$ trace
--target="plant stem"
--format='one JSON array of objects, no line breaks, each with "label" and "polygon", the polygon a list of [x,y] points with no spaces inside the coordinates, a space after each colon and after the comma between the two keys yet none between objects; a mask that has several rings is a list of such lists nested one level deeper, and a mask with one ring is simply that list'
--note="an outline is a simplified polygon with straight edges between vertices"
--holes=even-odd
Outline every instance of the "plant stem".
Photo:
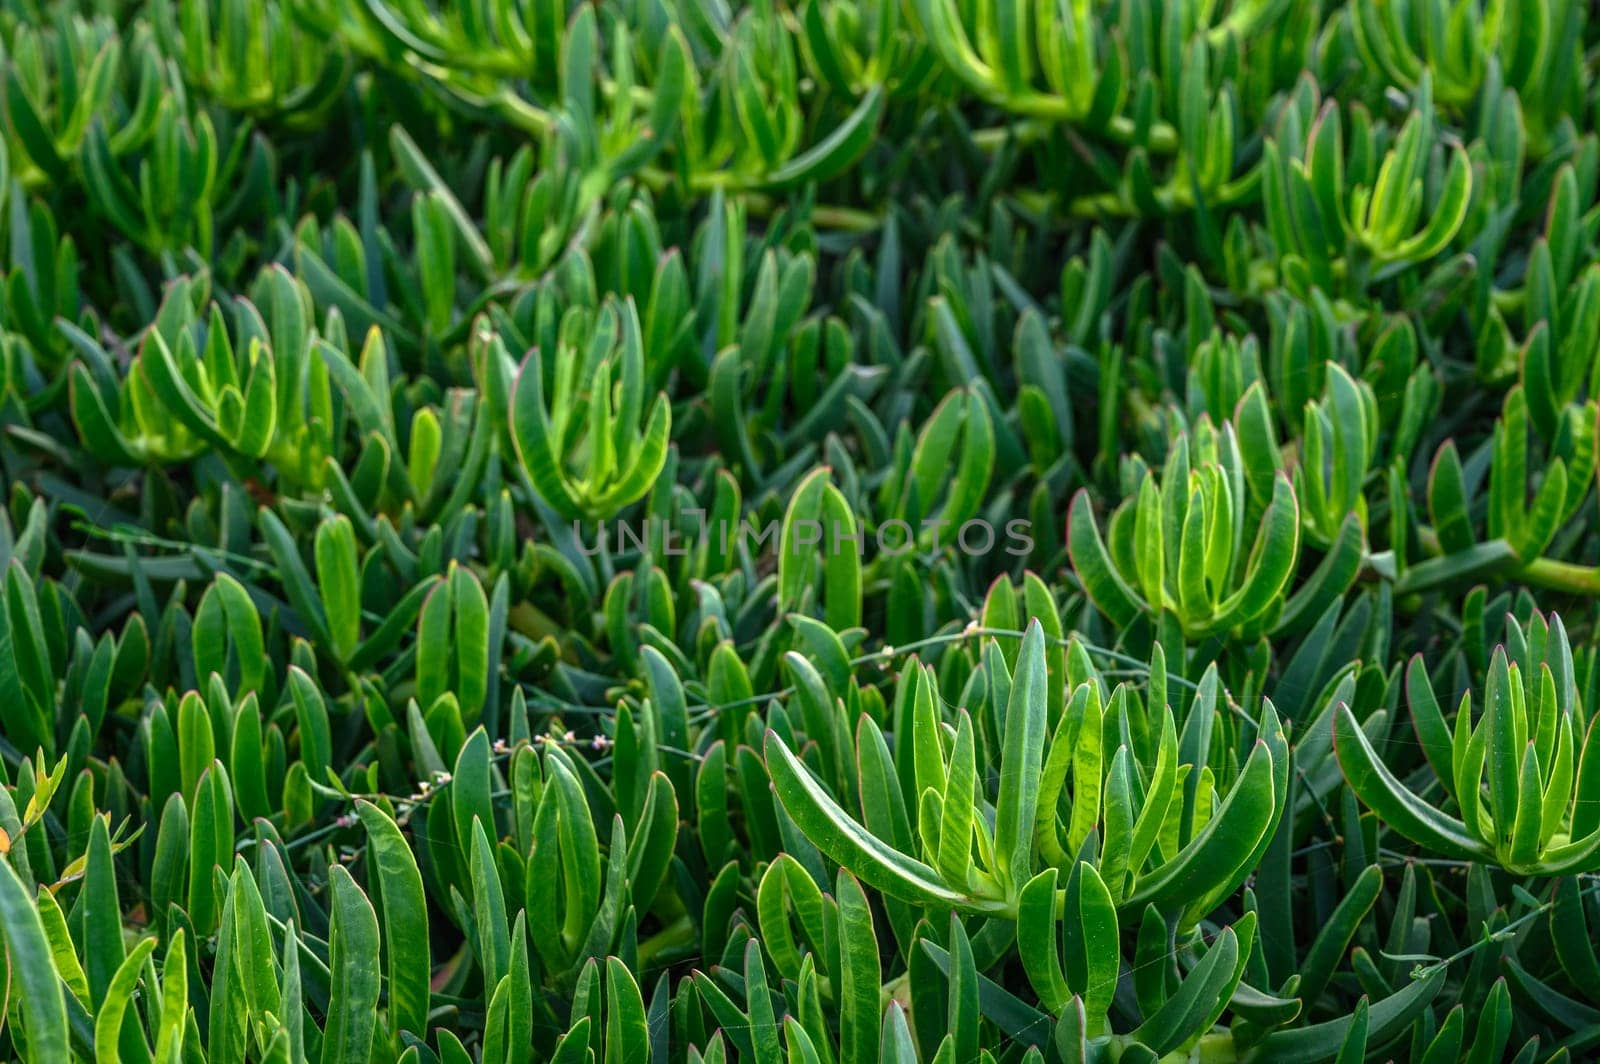
[{"label": "plant stem", "polygon": [[1545,558],[1539,558],[1525,564],[1515,574],[1528,583],[1541,587],[1589,596],[1600,596],[1600,567],[1591,567]]},{"label": "plant stem", "polygon": [[[1508,569],[1507,575],[1530,585],[1577,595],[1600,597],[1600,567],[1582,565],[1550,558],[1537,558]],[[1437,533],[1432,527],[1424,525],[1416,530],[1417,543],[1430,556],[1439,557],[1446,553],[1439,541]]]},{"label": "plant stem", "polygon": [[649,967],[649,961],[664,952],[682,948],[692,945],[695,939],[693,922],[685,915],[680,917],[671,924],[647,938],[638,944],[638,956],[640,968]]}]

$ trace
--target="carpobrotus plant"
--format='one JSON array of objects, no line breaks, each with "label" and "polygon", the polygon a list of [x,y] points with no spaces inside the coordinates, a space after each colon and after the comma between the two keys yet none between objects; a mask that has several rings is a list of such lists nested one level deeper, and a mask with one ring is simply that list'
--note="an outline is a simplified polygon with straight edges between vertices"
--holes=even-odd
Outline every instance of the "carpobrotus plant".
[{"label": "carpobrotus plant", "polygon": [[145,1064],[994,1064],[1593,1060],[1600,1051],[1600,500],[1600,178],[1594,6],[1579,0],[1072,0],[597,0],[4,0],[0,24],[0,1060]]}]

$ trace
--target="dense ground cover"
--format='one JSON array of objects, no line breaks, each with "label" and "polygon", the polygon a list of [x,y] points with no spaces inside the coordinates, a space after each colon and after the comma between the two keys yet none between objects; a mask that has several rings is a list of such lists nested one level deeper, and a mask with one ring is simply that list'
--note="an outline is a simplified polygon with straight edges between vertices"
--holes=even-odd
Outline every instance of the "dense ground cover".
[{"label": "dense ground cover", "polygon": [[1597,656],[1600,291],[1595,17],[1584,0],[757,0],[217,0],[0,3],[0,468],[0,920],[5,946],[0,1055],[30,1061],[780,1062],[1586,1060],[1600,1052],[1600,678]]}]

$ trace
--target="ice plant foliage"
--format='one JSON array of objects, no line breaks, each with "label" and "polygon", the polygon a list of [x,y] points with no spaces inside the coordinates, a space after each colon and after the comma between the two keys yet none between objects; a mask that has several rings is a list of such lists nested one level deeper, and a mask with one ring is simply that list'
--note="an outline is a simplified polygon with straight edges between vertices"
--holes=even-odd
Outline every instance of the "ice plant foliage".
[{"label": "ice plant foliage", "polygon": [[0,38],[0,1060],[145,1064],[1004,1064],[1595,1060],[1600,1047],[1600,20],[1585,0],[463,0],[2,0]]}]

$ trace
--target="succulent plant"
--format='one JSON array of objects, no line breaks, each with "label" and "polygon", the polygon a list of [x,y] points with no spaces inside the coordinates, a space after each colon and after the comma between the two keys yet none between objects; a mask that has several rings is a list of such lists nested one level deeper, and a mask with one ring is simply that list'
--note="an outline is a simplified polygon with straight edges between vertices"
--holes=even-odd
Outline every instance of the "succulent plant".
[{"label": "succulent plant", "polygon": [[1065,1064],[1078,1061],[1590,1060],[1600,1031],[1600,208],[1593,7],[1576,0],[1294,0],[606,2],[350,0],[10,0],[0,16],[0,1058],[24,1061],[669,1064]]}]

